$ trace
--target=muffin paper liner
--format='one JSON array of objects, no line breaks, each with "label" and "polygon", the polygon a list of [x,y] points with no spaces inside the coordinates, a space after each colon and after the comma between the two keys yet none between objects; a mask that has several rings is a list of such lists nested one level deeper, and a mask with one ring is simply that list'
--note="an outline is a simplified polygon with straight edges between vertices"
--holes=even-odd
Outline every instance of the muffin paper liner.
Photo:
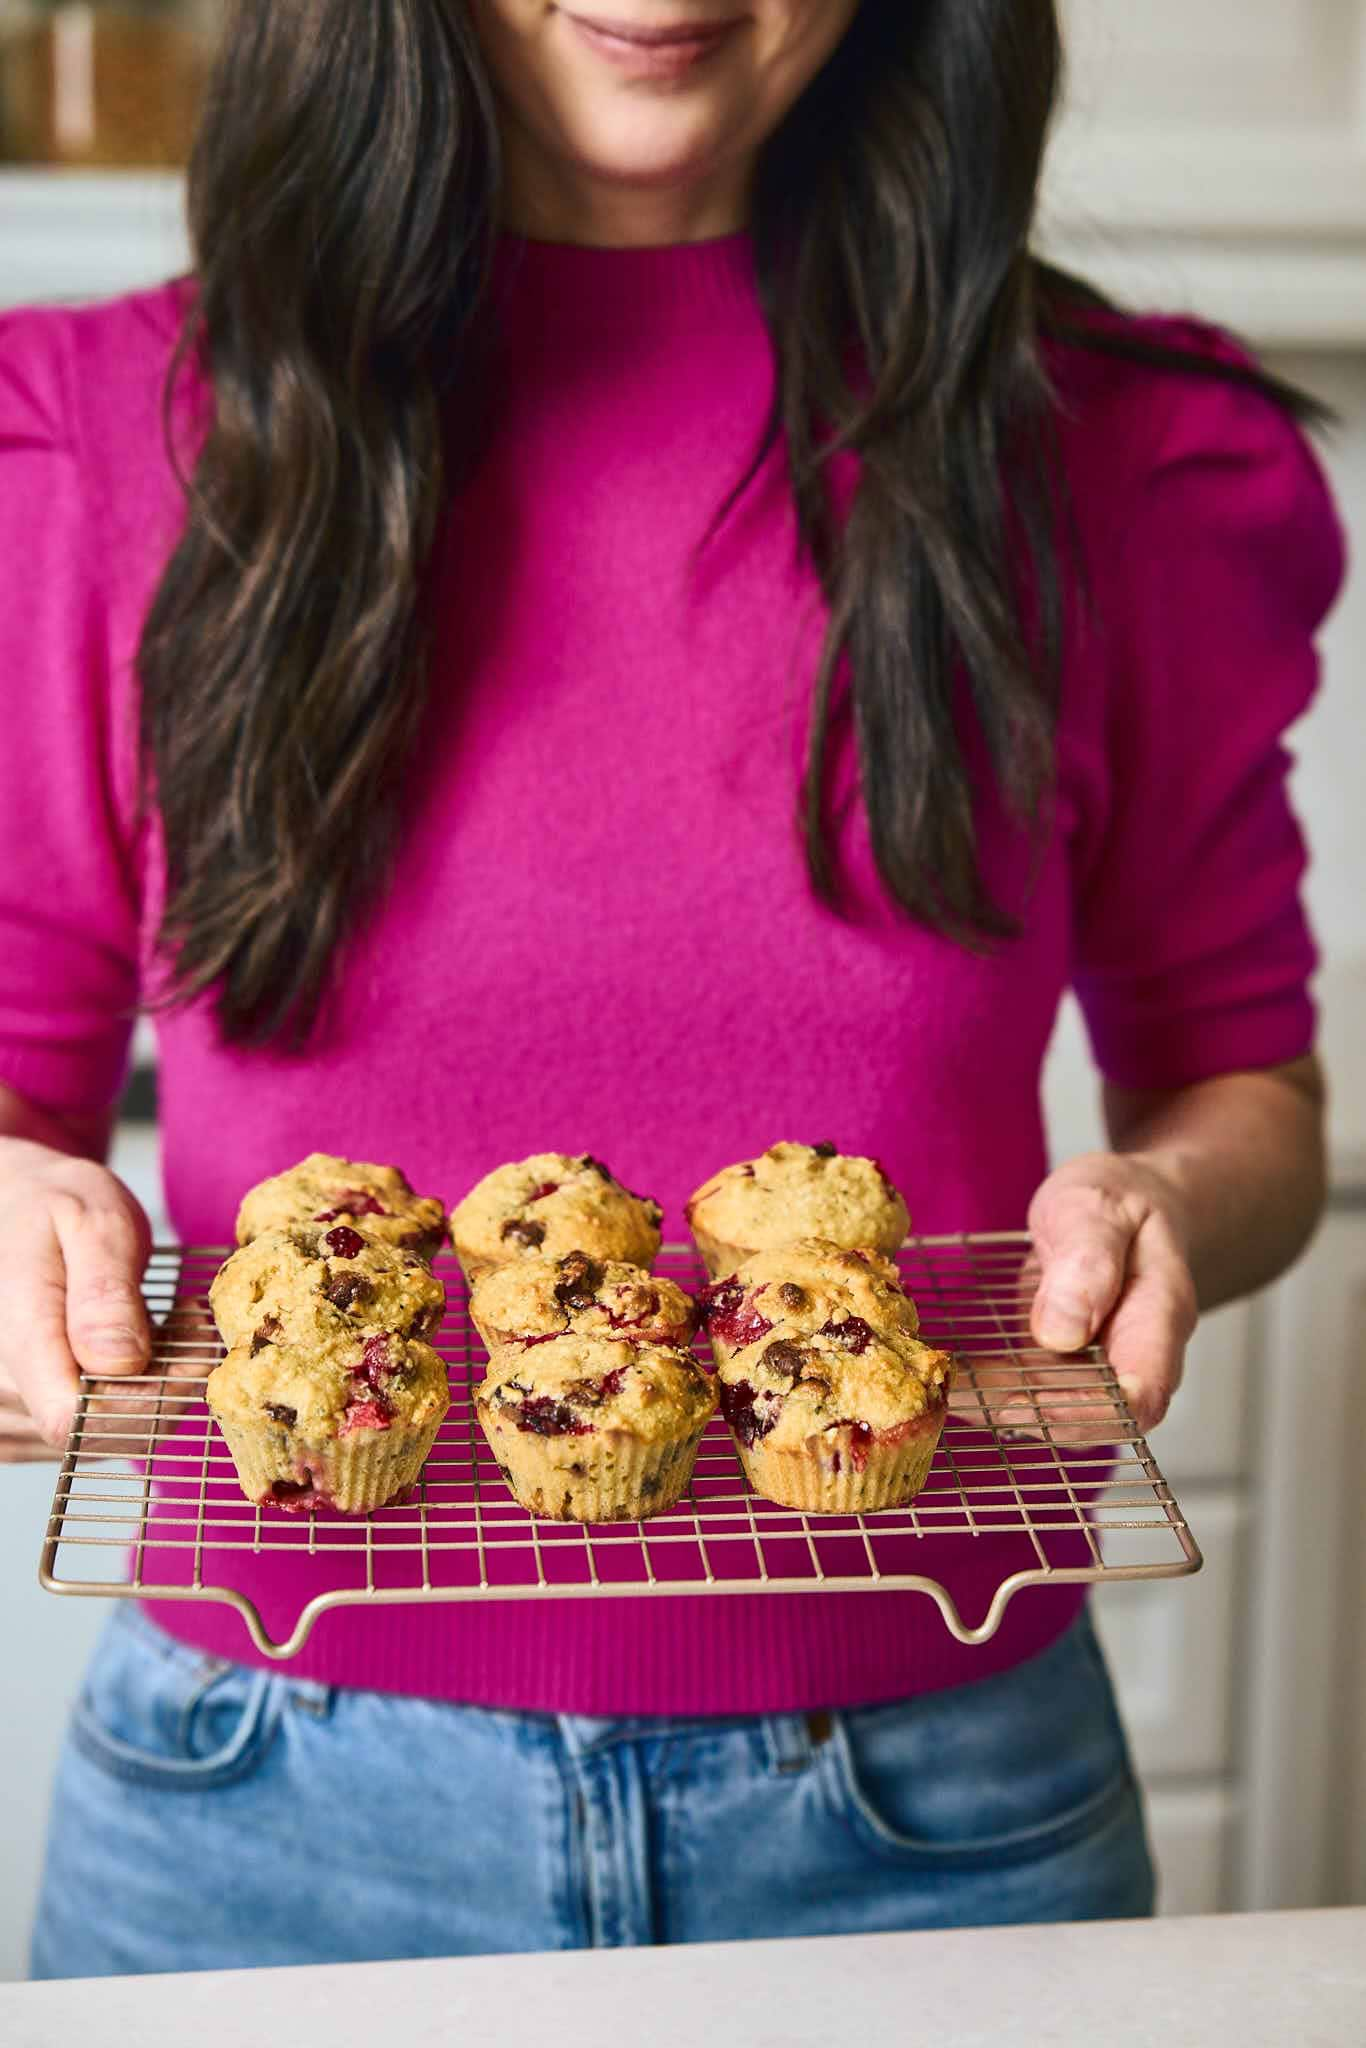
[{"label": "muffin paper liner", "polygon": [[[327,1505],[344,1513],[359,1514],[384,1506],[413,1487],[432,1448],[445,1413],[444,1405],[424,1426],[404,1428],[396,1424],[384,1431],[362,1428],[324,1444],[289,1442],[276,1425],[240,1425],[217,1418],[245,1495],[256,1504],[305,1513],[311,1505]],[[272,1495],[277,1480],[295,1484],[312,1481],[313,1495],[282,1502]]]},{"label": "muffin paper liner", "polygon": [[602,1430],[580,1436],[547,1438],[519,1429],[513,1420],[499,1417],[481,1401],[475,1404],[484,1433],[514,1498],[529,1512],[554,1520],[590,1523],[645,1520],[673,1506],[688,1487],[707,1416],[685,1437],[648,1442],[620,1430]]},{"label": "muffin paper liner", "polygon": [[774,1448],[761,1439],[750,1447],[735,1439],[737,1452],[754,1492],[778,1504],[807,1513],[850,1515],[907,1505],[926,1483],[948,1411],[946,1400],[917,1420],[904,1438],[894,1443],[874,1443],[861,1455],[862,1467],[856,1466],[849,1430],[816,1433],[796,1448]]},{"label": "muffin paper liner", "polygon": [[715,1237],[702,1226],[693,1224],[691,1234],[710,1280],[714,1282],[727,1278],[754,1253],[754,1249],[737,1246]]},{"label": "muffin paper liner", "polygon": [[453,1248],[468,1287],[472,1289],[479,1279],[498,1268],[507,1261],[480,1255],[462,1249],[460,1245],[454,1243]]}]

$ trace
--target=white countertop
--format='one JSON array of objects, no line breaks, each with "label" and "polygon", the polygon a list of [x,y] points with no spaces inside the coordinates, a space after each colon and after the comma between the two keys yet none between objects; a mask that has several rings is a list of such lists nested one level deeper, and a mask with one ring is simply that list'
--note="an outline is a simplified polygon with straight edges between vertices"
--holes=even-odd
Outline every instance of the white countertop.
[{"label": "white countertop", "polygon": [[0,1987],[0,2039],[10,2048],[236,2048],[244,2040],[287,2040],[301,2048],[363,2048],[394,2040],[409,2048],[602,2047],[602,2042],[647,2040],[658,2048],[809,2048],[934,2040],[935,2048],[1354,2048],[1366,2043],[1366,1909],[1286,1914],[510,1957]]}]

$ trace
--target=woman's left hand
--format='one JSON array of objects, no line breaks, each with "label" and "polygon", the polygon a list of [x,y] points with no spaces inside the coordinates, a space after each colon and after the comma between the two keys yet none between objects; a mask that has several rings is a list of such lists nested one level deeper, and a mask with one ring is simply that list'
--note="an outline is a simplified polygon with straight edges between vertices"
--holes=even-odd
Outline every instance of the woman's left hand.
[{"label": "woman's left hand", "polygon": [[1139,1429],[1146,1432],[1161,1422],[1182,1377],[1185,1349],[1198,1319],[1197,1297],[1188,1257],[1189,1233],[1180,1192],[1163,1174],[1137,1156],[1096,1152],[1065,1163],[1042,1184],[1032,1202],[1028,1218],[1040,1274],[1032,1302],[1031,1324],[1035,1340],[1048,1350],[1067,1355],[1097,1341],[1104,1346]]}]

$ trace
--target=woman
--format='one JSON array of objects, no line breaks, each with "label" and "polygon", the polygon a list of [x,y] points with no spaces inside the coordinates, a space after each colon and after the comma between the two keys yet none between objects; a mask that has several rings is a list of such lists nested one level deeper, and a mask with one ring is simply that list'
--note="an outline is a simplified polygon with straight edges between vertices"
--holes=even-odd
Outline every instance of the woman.
[{"label": "woman", "polygon": [[[1313,639],[1341,570],[1331,506],[1281,393],[1225,341],[1190,325],[1124,321],[1028,256],[1036,183],[1059,64],[1049,0],[391,0],[321,0],[305,11],[237,0],[192,172],[195,281],[83,312],[17,314],[0,331],[5,672],[13,697],[0,821],[4,1432],[12,1458],[62,1442],[78,1368],[136,1372],[149,1344],[136,1286],[146,1222],[101,1161],[135,1007],[157,1001],[168,1202],[186,1240],[223,1241],[241,1190],[314,1148],[390,1160],[453,1199],[493,1164],[550,1146],[589,1147],[669,1211],[714,1168],[789,1135],[880,1153],[924,1230],[1031,1225],[1041,1261],[1035,1332],[1063,1352],[1103,1333],[1141,1425],[1161,1421],[1197,1312],[1281,1271],[1318,1216],[1324,1167],[1301,868],[1279,737],[1313,691]],[[962,1648],[916,1596],[511,1604],[327,1616],[296,1665],[258,1671],[235,1615],[199,1602],[120,1612],[97,1658],[62,1765],[34,1967],[68,1974],[1146,1913],[1153,1889],[1140,1811],[1109,1687],[1078,1592],[1023,1594],[985,1648]],[[1037,1080],[1059,997],[1080,991],[1102,1076],[1113,1150],[1046,1172]],[[974,1618],[1021,1554],[1009,1536],[918,1550]],[[264,1606],[298,1596],[265,1559],[236,1559]],[[184,500],[158,430],[168,371],[173,457],[193,478]]]}]

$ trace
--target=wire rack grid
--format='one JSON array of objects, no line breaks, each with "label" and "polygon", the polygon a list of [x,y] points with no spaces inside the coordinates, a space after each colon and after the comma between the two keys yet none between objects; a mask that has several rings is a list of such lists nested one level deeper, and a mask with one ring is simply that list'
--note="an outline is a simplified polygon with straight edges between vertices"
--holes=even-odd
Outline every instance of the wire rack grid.
[{"label": "wire rack grid", "polygon": [[[247,1502],[203,1397],[203,1380],[223,1353],[208,1313],[207,1289],[225,1253],[220,1249],[157,1248],[143,1285],[157,1335],[151,1371],[132,1380],[84,1380],[40,1560],[40,1583],[55,1594],[226,1601],[240,1613],[258,1651],[272,1659],[297,1655],[320,1616],[336,1606],[494,1599],[908,1590],[932,1597],[952,1635],[967,1644],[990,1638],[1015,1594],[1028,1586],[1182,1576],[1200,1568],[1201,1554],[1100,1349],[1063,1360],[1031,1344],[1029,1240],[1014,1233],[912,1239],[900,1259],[927,1341],[953,1351],[959,1363],[950,1417],[926,1486],[908,1507],[855,1516],[805,1516],[752,1494],[723,1422],[708,1425],[689,1492],[675,1508],[641,1524],[586,1527],[531,1516],[512,1499],[476,1422],[472,1398],[487,1356],[468,1319],[466,1289],[452,1260],[437,1261],[450,1301],[435,1344],[449,1366],[452,1405],[418,1486],[407,1499],[361,1518],[320,1510],[298,1517]],[[970,1624],[950,1586],[955,1558],[1000,1536],[1014,1539],[983,1615]],[[255,1595],[261,1557],[282,1561],[298,1591],[297,1613],[270,1633]],[[703,1280],[692,1252],[666,1247],[656,1269],[695,1289]]]}]

